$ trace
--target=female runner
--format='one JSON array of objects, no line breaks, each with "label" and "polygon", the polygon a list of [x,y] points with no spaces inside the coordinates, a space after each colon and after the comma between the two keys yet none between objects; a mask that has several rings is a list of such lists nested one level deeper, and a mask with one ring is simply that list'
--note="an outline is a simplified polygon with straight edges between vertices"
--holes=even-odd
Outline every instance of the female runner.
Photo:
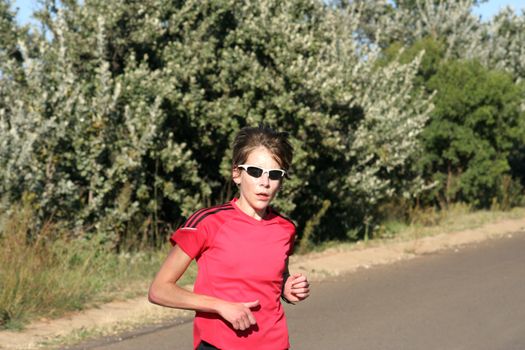
[{"label": "female runner", "polygon": [[[261,126],[252,128],[243,128],[236,137],[233,147],[232,177],[239,190],[239,197],[225,204],[197,211],[171,235],[172,249],[153,281],[149,291],[149,300],[153,303],[168,307],[195,310],[194,329],[194,349],[258,350],[284,350],[290,347],[286,321],[280,298],[292,304],[309,297],[309,283],[306,276],[300,274],[290,275],[288,271],[288,258],[292,251],[295,232],[294,224],[269,206],[281,186],[292,161],[293,151],[285,133],[279,133],[267,127]],[[186,270],[192,259],[196,259],[198,270],[193,293],[181,288],[176,283]]]}]

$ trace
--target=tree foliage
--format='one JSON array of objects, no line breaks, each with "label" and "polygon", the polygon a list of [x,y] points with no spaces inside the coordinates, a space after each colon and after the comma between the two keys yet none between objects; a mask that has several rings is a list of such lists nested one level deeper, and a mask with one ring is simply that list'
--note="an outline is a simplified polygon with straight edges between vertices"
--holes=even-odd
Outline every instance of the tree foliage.
[{"label": "tree foliage", "polygon": [[441,186],[436,188],[437,199],[446,204],[461,201],[471,203],[478,206],[487,207],[495,200],[502,196],[502,179],[510,172],[509,159],[511,152],[523,143],[525,126],[524,119],[519,104],[525,92],[520,86],[514,84],[511,76],[500,71],[488,70],[475,61],[457,61],[442,64],[435,75],[428,81],[428,87],[436,91],[435,102],[436,107],[432,114],[431,120],[423,134],[425,150],[421,163],[427,175],[440,182]]},{"label": "tree foliage", "polygon": [[265,123],[290,132],[296,151],[294,174],[276,204],[304,225],[327,197],[335,204],[331,208],[339,223],[337,227],[325,222],[319,234],[341,237],[373,213],[378,203],[400,191],[418,187],[416,177],[402,178],[410,156],[417,148],[417,139],[430,107],[411,85],[419,61],[404,64],[394,63],[377,69],[379,51],[357,42],[352,35],[359,23],[352,10],[336,11],[317,1],[269,1],[238,3],[224,0],[211,2],[119,1],[110,3],[94,0],[81,2],[65,1],[59,6],[48,0],[37,15],[47,30],[33,36],[31,44],[28,36],[20,35],[17,42],[22,54],[22,76],[18,79],[14,74],[17,64],[11,59],[1,63],[3,95],[1,102],[2,180],[3,202],[31,201],[41,222],[50,217],[65,222],[78,232],[105,232],[110,243],[117,247],[126,236],[142,234],[154,240],[160,228],[168,229],[198,207],[227,200],[232,196],[229,147],[235,133],[243,126]]},{"label": "tree foliage", "polygon": [[[520,28],[518,19],[507,16],[509,24],[494,32],[470,14],[474,1],[418,1],[396,6],[387,1],[327,3],[315,0],[199,1],[47,0],[35,15],[42,27],[19,27],[6,0],[0,1],[0,28],[3,39],[0,49],[0,186],[2,209],[7,213],[20,200],[34,207],[36,228],[47,220],[62,222],[76,235],[88,237],[95,232],[102,233],[110,246],[118,249],[129,239],[159,242],[190,213],[200,207],[223,202],[233,197],[230,145],[236,132],[243,126],[264,123],[289,133],[296,152],[291,179],[286,182],[275,205],[297,220],[300,229],[307,227],[311,241],[348,237],[371,228],[382,204],[402,196],[412,200],[434,184],[434,171],[440,172],[446,158],[432,159],[431,152],[441,157],[449,148],[427,149],[431,136],[423,139],[427,144],[421,148],[421,136],[428,124],[452,118],[446,110],[447,100],[448,79],[462,72],[472,77],[471,86],[486,74],[487,88],[472,95],[471,109],[458,110],[464,120],[494,119],[494,123],[515,121],[497,132],[513,133],[524,116],[511,107],[488,107],[491,103],[516,106],[519,69],[511,70],[512,60],[501,67],[492,66],[499,58],[482,50],[475,57],[486,66],[510,70],[512,81],[504,73],[491,73],[471,63],[447,70],[437,62],[472,57],[478,49],[496,45],[500,34],[510,51],[519,46],[511,28]],[[521,159],[512,147],[519,146],[518,137],[481,135],[499,140],[478,163],[500,161],[492,177],[513,173],[510,167]],[[473,185],[453,199],[475,201],[479,192],[495,184],[473,176]],[[512,91],[498,99],[485,92],[500,88]],[[469,158],[458,163],[463,175],[474,162]],[[433,95],[439,108],[431,115]],[[421,168],[418,159],[431,159]]]},{"label": "tree foliage", "polygon": [[466,202],[478,207],[488,207],[505,199],[505,208],[520,203],[522,190],[519,173],[519,158],[523,151],[520,147],[525,142],[525,119],[521,105],[525,92],[523,84],[516,84],[510,74],[505,71],[484,67],[476,60],[445,59],[445,42],[426,37],[400,53],[400,45],[393,45],[386,50],[386,59],[398,59],[403,62],[410,59],[420,52],[424,54],[416,79],[417,84],[423,86],[428,93],[433,95],[434,109],[422,134],[424,151],[418,158],[418,171],[426,182],[435,184],[433,190],[427,193],[421,198],[426,205],[437,204],[443,207],[456,202]]}]

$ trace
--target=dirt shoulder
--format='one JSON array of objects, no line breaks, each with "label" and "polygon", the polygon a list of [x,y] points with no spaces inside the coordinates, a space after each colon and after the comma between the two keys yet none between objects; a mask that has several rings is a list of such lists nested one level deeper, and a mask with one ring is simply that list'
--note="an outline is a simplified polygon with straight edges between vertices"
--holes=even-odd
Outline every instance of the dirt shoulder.
[{"label": "dirt shoulder", "polygon": [[[314,284],[327,277],[351,272],[361,268],[368,268],[374,265],[386,264],[408,259],[446,249],[460,249],[462,245],[472,244],[486,240],[500,238],[514,234],[525,234],[525,218],[511,220],[506,220],[484,225],[478,228],[448,233],[406,241],[384,241],[353,245],[343,245],[320,252],[301,256],[292,256],[290,263],[290,272],[304,272]],[[96,308],[73,314],[63,318],[54,320],[39,320],[32,323],[22,332],[0,331],[0,349],[54,349],[59,344],[70,343],[91,337],[115,335],[145,325],[161,324],[174,319],[191,317],[192,312],[163,308],[150,304],[145,296],[134,299],[109,303]]]}]

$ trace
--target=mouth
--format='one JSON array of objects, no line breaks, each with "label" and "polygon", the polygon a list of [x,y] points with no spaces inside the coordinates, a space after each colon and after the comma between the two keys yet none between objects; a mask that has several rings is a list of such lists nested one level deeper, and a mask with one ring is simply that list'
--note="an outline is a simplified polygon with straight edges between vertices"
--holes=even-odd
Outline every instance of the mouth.
[{"label": "mouth", "polygon": [[269,194],[263,193],[257,193],[256,196],[258,199],[267,200],[270,198]]}]

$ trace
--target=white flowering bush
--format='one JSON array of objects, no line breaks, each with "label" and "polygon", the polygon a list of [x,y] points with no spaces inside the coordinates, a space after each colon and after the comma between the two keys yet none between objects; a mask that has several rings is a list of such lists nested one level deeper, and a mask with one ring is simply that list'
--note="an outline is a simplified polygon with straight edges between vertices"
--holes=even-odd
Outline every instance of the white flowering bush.
[{"label": "white flowering bush", "polygon": [[118,249],[130,238],[142,241],[159,242],[193,210],[230,199],[234,193],[230,178],[230,144],[240,127],[264,123],[288,132],[296,151],[291,177],[275,204],[293,217],[302,228],[320,210],[325,200],[331,201],[313,239],[341,238],[373,217],[380,203],[397,195],[412,196],[424,187],[419,177],[411,172],[413,154],[419,150],[418,138],[432,106],[413,84],[420,58],[405,64],[377,65],[382,48],[356,37],[361,21],[357,4],[343,9],[312,0],[241,2],[226,0],[209,2],[121,1],[70,0],[57,7],[47,0],[37,15],[45,30],[18,33],[15,47],[20,53],[20,59],[13,58],[3,46],[0,50],[0,187],[4,213],[20,200],[30,204],[35,211],[35,226],[50,220],[64,222],[77,236],[101,232],[111,247]]},{"label": "white flowering bush", "polygon": [[518,15],[509,8],[504,8],[501,12],[494,17],[487,25],[482,37],[483,50],[478,50],[474,52],[469,52],[470,56],[478,59],[489,67],[504,70],[512,74],[517,82],[521,82],[525,77],[525,14]]}]

